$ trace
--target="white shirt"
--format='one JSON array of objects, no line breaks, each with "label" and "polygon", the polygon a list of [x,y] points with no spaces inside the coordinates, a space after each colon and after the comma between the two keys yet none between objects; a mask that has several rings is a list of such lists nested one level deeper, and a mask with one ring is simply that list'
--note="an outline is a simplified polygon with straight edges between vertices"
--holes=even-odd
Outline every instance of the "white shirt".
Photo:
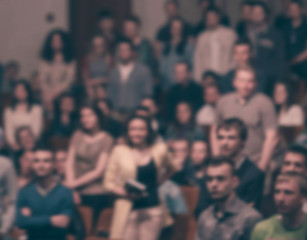
[{"label": "white shirt", "polygon": [[123,64],[118,64],[118,67],[120,75],[121,82],[124,83],[127,81],[130,75],[133,70],[134,66],[134,63],[132,62],[130,63],[125,65]]},{"label": "white shirt", "polygon": [[203,126],[206,125],[211,125],[217,122],[217,116],[216,109],[212,106],[208,104],[207,104],[201,108],[198,112],[196,116],[196,119],[197,125]]},{"label": "white shirt", "polygon": [[293,127],[302,126],[304,125],[305,118],[304,120],[304,113],[302,109],[299,105],[293,105],[285,112],[281,112],[279,116],[278,122],[279,126],[289,127]]}]

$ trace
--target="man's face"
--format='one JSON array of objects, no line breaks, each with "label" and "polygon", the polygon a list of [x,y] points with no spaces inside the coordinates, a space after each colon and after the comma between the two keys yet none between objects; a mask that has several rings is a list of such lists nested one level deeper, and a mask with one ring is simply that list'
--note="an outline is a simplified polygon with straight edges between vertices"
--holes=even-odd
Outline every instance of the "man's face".
[{"label": "man's face", "polygon": [[130,62],[130,61],[132,58],[132,52],[133,54],[131,47],[128,43],[121,43],[118,47],[118,51],[119,59],[121,63],[126,63]]},{"label": "man's face", "polygon": [[250,5],[245,4],[244,6],[243,4],[241,11],[242,19],[246,21],[250,21],[251,20],[252,12],[252,6]]},{"label": "man's face", "polygon": [[232,193],[233,193],[236,187],[237,187],[238,181],[237,177],[233,176],[232,172],[231,171],[231,167],[227,164],[223,164],[220,166],[209,166],[206,170],[206,185],[210,194],[211,198],[215,200],[222,200],[226,198]]},{"label": "man's face", "polygon": [[219,15],[215,12],[213,11],[209,11],[208,13],[207,11],[206,20],[206,26],[208,29],[212,29],[217,27],[219,25],[220,19]]},{"label": "man's face", "polygon": [[278,181],[275,185],[274,196],[274,200],[277,207],[279,213],[282,214],[286,214],[284,215],[290,214],[296,211],[301,208],[304,201],[304,197],[300,191],[299,186],[296,180],[294,179],[290,179],[287,181],[278,183]]},{"label": "man's face", "polygon": [[180,84],[187,81],[189,79],[190,75],[186,65],[184,64],[176,64],[175,67],[175,76],[176,82]]},{"label": "man's face", "polygon": [[34,155],[33,152],[29,151],[27,152],[26,152],[21,156],[19,160],[21,175],[26,176],[27,176],[32,172]]},{"label": "man's face", "polygon": [[56,167],[55,165],[56,169],[56,170],[58,174],[63,175],[65,174],[66,163],[67,157],[67,152],[65,151],[58,151],[58,153],[57,151],[55,155]]},{"label": "man's face", "polygon": [[125,21],[124,26],[124,33],[125,37],[126,37],[131,40],[132,40],[136,37],[137,37],[139,33],[139,29],[136,23],[132,21]]},{"label": "man's face", "polygon": [[297,153],[291,152],[287,152],[285,155],[284,160],[282,166],[281,172],[283,173],[288,172],[293,172],[307,176],[307,167],[305,163],[305,159],[304,155]]},{"label": "man's face", "polygon": [[102,19],[99,23],[99,28],[102,30],[100,31],[107,32],[113,31],[114,27],[114,20],[111,18],[104,18],[106,19]]},{"label": "man's face", "polygon": [[256,82],[255,78],[254,73],[251,72],[247,70],[238,70],[235,76],[234,83],[233,83],[235,88],[237,92],[241,97],[246,98],[252,95],[254,92],[256,88]]},{"label": "man's face", "polygon": [[168,2],[165,6],[165,11],[169,19],[176,17],[178,14],[178,9],[176,4],[171,2],[169,4]]},{"label": "man's face", "polygon": [[220,98],[220,94],[216,86],[209,86],[204,88],[205,99],[204,99],[207,104],[215,104],[218,100]]},{"label": "man's face", "polygon": [[218,132],[217,137],[218,137],[218,141],[220,153],[223,156],[229,157],[233,157],[237,155],[243,148],[243,144],[242,140],[241,140],[238,132],[235,128],[225,129],[221,128]]},{"label": "man's face", "polygon": [[52,175],[54,169],[54,165],[53,156],[51,151],[43,151],[39,150],[35,152],[34,151],[33,170],[36,176],[42,178],[42,177],[46,177]]},{"label": "man's face", "polygon": [[22,149],[28,150],[32,150],[33,149],[35,144],[35,140],[32,134],[28,129],[25,129],[19,132],[19,138],[20,144]]},{"label": "man's face", "polygon": [[253,24],[257,26],[257,25],[261,25],[261,24],[265,23],[266,19],[266,14],[264,10],[261,6],[254,6],[252,10],[251,21],[252,19]]},{"label": "man's face", "polygon": [[251,56],[250,46],[247,44],[241,44],[243,45],[238,45],[234,47],[234,60],[237,66],[247,66],[249,63]]},{"label": "man's face", "polygon": [[296,3],[290,3],[289,7],[288,14],[291,19],[297,19],[301,17],[302,15],[302,11],[300,5]]},{"label": "man's face", "polygon": [[204,160],[207,158],[208,154],[207,144],[205,142],[201,141],[196,141],[198,142],[194,142],[191,148],[191,157],[190,157],[193,164],[197,166],[203,164]]}]

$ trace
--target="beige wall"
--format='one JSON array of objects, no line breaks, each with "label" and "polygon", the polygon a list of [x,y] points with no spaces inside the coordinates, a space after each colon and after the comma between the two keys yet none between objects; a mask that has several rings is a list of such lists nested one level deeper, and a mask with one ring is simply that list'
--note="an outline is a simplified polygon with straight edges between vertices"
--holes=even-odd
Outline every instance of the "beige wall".
[{"label": "beige wall", "polygon": [[[0,61],[4,63],[12,59],[17,60],[21,63],[21,77],[29,77],[30,74],[37,69],[39,51],[46,34],[52,29],[56,27],[60,27],[66,29],[68,28],[68,0],[0,0],[0,31],[1,35],[0,40]],[[52,23],[47,23],[45,19],[47,13],[53,12],[55,16],[55,21]]]}]

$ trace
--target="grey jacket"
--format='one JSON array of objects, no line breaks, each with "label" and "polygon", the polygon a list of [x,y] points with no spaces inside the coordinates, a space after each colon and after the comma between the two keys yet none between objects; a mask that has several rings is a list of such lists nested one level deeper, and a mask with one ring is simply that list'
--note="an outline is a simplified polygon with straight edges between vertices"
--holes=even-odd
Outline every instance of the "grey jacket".
[{"label": "grey jacket", "polygon": [[135,109],[140,104],[143,97],[146,96],[151,96],[153,91],[153,82],[152,77],[150,71],[146,66],[139,62],[135,62],[134,67],[128,79],[123,83],[120,78],[120,73],[117,67],[112,70],[110,74],[109,81],[109,86],[108,91],[109,97],[113,104],[116,111],[128,112]]}]

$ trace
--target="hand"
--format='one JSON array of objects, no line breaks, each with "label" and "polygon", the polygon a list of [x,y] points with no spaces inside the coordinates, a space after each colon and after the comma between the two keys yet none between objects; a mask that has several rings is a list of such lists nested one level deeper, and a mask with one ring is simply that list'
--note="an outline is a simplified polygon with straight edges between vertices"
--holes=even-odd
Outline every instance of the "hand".
[{"label": "hand", "polygon": [[24,216],[28,217],[32,215],[31,209],[27,207],[25,207],[21,209],[21,214]]},{"label": "hand", "polygon": [[56,215],[51,217],[51,224],[55,227],[63,228],[67,228],[69,223],[69,217],[65,215]]}]

